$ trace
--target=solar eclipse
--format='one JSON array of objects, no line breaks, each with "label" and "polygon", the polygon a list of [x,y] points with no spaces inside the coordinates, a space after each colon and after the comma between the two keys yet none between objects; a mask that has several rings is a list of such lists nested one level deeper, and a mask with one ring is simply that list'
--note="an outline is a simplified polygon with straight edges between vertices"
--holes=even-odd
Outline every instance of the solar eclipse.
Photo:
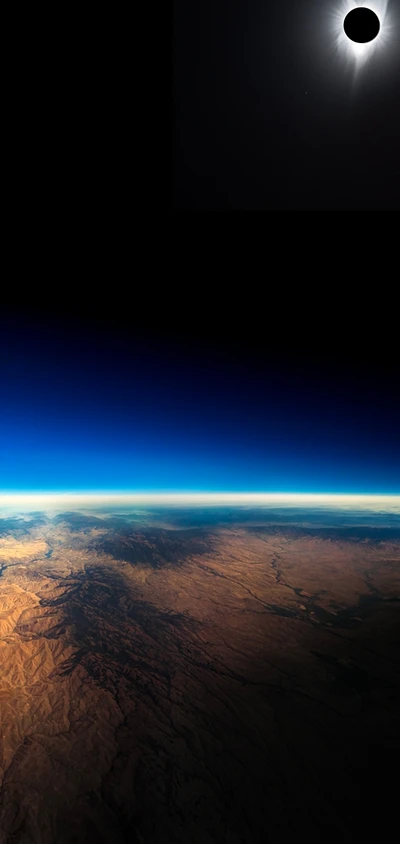
[{"label": "solar eclipse", "polygon": [[373,67],[373,60],[387,52],[394,45],[395,21],[389,0],[337,0],[337,4],[333,5],[330,16],[334,48],[342,65],[353,74],[353,79],[359,78],[360,72],[369,65]]},{"label": "solar eclipse", "polygon": [[372,9],[365,7],[358,7],[351,10],[346,16],[344,20],[343,26],[345,34],[351,41],[364,44],[370,42],[376,38],[380,30],[380,22],[378,17]]}]

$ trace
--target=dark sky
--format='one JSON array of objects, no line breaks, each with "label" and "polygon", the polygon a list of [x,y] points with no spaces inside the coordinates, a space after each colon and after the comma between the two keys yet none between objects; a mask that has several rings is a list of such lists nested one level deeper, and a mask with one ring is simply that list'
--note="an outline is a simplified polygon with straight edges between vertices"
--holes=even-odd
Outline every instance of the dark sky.
[{"label": "dark sky", "polygon": [[1,398],[0,437],[0,491],[48,490],[324,492],[400,493],[400,385],[397,342],[388,322],[384,339],[360,316],[360,326],[351,321],[351,332],[345,330],[345,321],[328,326],[322,319],[318,332],[303,312],[299,325],[275,305],[267,321],[265,312],[236,308],[208,309],[199,305],[184,312],[170,302],[157,310],[148,298],[133,305],[115,303],[40,308],[2,307],[0,332]]},{"label": "dark sky", "polygon": [[[355,65],[342,43],[335,47],[335,36],[339,33],[344,12],[359,0],[190,0],[174,0],[174,208],[180,210],[301,209],[394,209],[399,207],[400,184],[400,97],[400,3],[388,0],[387,18],[382,19],[381,40],[371,61],[355,75]],[[385,0],[370,0],[377,5]]]}]

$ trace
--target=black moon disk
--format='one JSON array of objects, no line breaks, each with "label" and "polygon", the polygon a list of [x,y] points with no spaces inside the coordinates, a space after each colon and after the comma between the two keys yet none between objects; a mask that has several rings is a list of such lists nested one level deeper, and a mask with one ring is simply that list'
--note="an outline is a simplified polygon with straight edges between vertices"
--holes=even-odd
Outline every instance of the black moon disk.
[{"label": "black moon disk", "polygon": [[343,27],[346,35],[351,40],[358,43],[366,43],[375,39],[379,32],[380,28],[380,22],[375,12],[368,8],[362,7],[358,7],[351,10],[344,19]]}]

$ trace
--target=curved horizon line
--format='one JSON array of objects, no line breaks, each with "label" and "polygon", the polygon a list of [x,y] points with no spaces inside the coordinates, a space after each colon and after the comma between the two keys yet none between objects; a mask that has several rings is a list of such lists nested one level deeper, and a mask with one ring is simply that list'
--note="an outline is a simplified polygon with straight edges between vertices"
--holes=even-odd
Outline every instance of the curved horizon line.
[{"label": "curved horizon line", "polygon": [[222,495],[231,497],[235,496],[292,497],[303,497],[307,496],[324,497],[335,497],[386,496],[399,496],[400,492],[378,492],[374,491],[364,492],[327,492],[305,491],[301,492],[289,491],[263,491],[243,490],[239,491],[217,490],[206,491],[193,489],[185,490],[118,490],[114,489],[98,490],[83,489],[42,490],[0,490],[0,498],[22,496],[26,497],[43,496],[94,496],[98,497],[111,496],[125,497],[158,496],[218,496]]},{"label": "curved horizon line", "polygon": [[291,504],[295,505],[316,504],[330,504],[335,506],[348,504],[370,506],[374,503],[385,503],[400,506],[400,493],[331,493],[253,492],[223,492],[167,491],[119,492],[115,491],[87,491],[6,492],[0,493],[0,507],[6,508],[25,507],[35,505],[50,506],[71,505],[115,504],[189,504],[206,504],[210,505],[235,504]]}]

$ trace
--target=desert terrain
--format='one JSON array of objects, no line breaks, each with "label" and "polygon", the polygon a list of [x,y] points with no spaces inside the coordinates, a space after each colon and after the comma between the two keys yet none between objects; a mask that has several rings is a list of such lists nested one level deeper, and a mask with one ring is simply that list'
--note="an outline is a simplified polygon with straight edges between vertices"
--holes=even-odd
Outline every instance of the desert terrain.
[{"label": "desert terrain", "polygon": [[0,519],[0,844],[124,844],[253,844],[301,839],[312,841],[363,841],[367,835],[388,835],[397,802],[397,762],[400,749],[400,529],[374,535],[369,529],[344,530],[255,523],[168,525],[167,517],[141,523],[112,517],[67,513],[51,518],[39,513],[28,519]]}]

